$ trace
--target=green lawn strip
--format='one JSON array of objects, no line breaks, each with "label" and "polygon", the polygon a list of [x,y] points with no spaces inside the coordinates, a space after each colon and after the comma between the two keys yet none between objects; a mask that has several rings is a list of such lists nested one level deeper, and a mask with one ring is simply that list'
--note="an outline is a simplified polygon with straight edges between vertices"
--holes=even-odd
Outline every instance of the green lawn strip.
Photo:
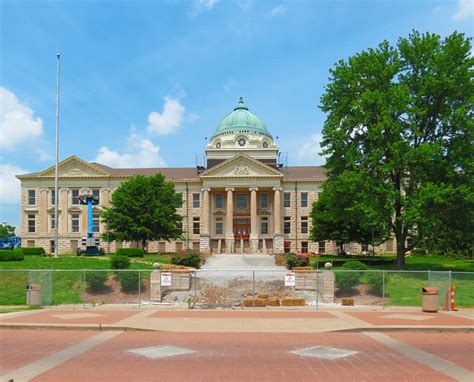
[{"label": "green lawn strip", "polygon": [[24,311],[37,310],[41,309],[41,307],[18,307],[16,308],[0,308],[0,314],[9,313],[20,312]]},{"label": "green lawn strip", "polygon": [[[55,270],[52,274],[52,291],[42,290],[42,296],[44,301],[48,301],[52,299],[52,304],[82,303],[81,293],[84,289],[83,278],[84,280],[84,271],[87,276],[87,270],[98,269],[110,269],[110,259],[107,257],[89,257],[61,255],[57,258],[37,256],[26,256],[23,261],[0,262],[0,305],[21,305],[26,304],[26,288],[28,284],[28,270]],[[152,269],[152,261],[148,262],[131,262],[129,270]],[[64,269],[64,273],[59,271]]]}]

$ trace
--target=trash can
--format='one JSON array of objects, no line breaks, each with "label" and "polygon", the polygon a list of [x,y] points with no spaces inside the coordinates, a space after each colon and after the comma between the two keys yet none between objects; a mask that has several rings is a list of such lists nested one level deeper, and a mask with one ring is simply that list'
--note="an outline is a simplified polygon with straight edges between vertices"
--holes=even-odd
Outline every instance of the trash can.
[{"label": "trash can", "polygon": [[422,311],[425,312],[438,312],[439,310],[439,303],[438,288],[434,287],[425,287],[423,288],[422,289]]},{"label": "trash can", "polygon": [[31,284],[27,286],[27,305],[32,306],[41,306],[41,284]]}]

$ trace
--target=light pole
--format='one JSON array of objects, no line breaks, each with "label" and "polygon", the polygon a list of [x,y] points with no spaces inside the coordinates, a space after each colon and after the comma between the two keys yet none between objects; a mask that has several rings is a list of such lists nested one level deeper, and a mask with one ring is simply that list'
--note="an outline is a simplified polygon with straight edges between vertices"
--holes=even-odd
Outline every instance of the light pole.
[{"label": "light pole", "polygon": [[58,168],[59,146],[59,96],[60,74],[60,55],[61,54],[57,53],[57,75],[56,98],[56,131],[55,154],[55,177],[54,181],[55,195],[55,204],[54,208],[55,220],[55,237],[54,256],[58,257],[59,235],[58,207],[59,194],[58,196]]}]

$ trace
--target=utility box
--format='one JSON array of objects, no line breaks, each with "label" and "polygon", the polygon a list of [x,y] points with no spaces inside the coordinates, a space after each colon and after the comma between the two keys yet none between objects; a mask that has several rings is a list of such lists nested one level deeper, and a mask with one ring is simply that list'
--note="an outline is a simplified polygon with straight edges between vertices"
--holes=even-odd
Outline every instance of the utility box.
[{"label": "utility box", "polygon": [[31,284],[27,286],[27,305],[30,306],[41,306],[42,301],[41,300],[41,284]]},{"label": "utility box", "polygon": [[422,311],[425,312],[438,312],[439,310],[439,303],[438,288],[434,287],[425,287],[423,288],[422,289]]}]

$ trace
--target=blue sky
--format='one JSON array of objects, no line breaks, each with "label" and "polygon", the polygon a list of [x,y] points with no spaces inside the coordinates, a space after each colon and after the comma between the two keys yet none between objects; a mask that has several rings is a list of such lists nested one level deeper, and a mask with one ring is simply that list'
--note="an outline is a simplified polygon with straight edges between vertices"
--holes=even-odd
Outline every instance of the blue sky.
[{"label": "blue sky", "polygon": [[53,163],[55,122],[56,52],[61,51],[60,159],[75,155],[89,161],[97,160],[116,167],[195,166],[195,153],[200,153],[219,122],[235,105],[240,95],[244,97],[250,109],[263,119],[271,133],[278,138],[280,149],[287,153],[290,166],[322,164],[324,160],[318,156],[320,135],[325,116],[317,107],[329,75],[328,70],[335,62],[387,39],[393,42],[413,29],[447,35],[456,30],[473,37],[473,2],[469,0],[437,1],[256,1],[248,0],[150,1],[44,1],[0,0],[1,45],[0,68],[0,220],[19,225],[19,185],[13,174],[42,170]]}]

